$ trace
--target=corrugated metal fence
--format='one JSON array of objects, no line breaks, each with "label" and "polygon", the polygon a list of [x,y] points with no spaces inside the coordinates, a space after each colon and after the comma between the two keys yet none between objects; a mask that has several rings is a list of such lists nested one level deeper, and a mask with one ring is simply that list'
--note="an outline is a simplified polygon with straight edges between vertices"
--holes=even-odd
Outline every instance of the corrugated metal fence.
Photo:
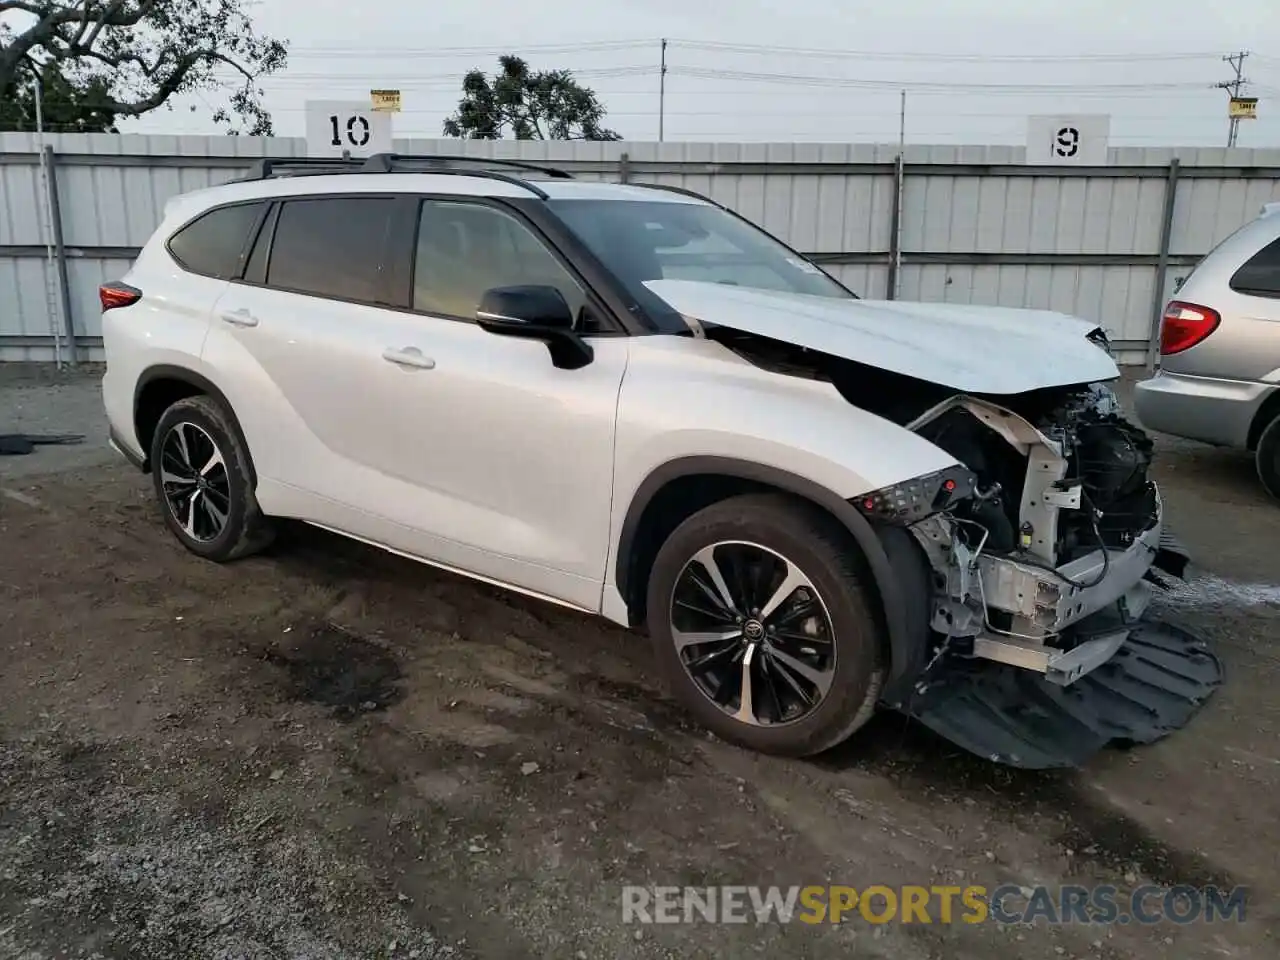
[{"label": "corrugated metal fence", "polygon": [[[689,188],[726,204],[815,259],[864,296],[1048,308],[1102,322],[1129,360],[1143,360],[1159,310],[1175,284],[1205,252],[1280,195],[1280,150],[1111,149],[1106,167],[1078,168],[1023,165],[1023,148],[907,146],[901,163],[893,145],[497,142],[410,140],[396,142],[397,152],[463,154],[553,161],[582,178],[664,183]],[[122,274],[155,227],[169,196],[239,177],[255,157],[305,155],[304,140],[279,138],[59,135],[48,137],[45,165],[35,135],[0,133],[0,360],[48,360],[56,355],[94,360],[101,355],[97,285]],[[43,176],[56,183],[52,204],[44,204]],[[74,329],[75,351],[68,351],[65,332]]]}]

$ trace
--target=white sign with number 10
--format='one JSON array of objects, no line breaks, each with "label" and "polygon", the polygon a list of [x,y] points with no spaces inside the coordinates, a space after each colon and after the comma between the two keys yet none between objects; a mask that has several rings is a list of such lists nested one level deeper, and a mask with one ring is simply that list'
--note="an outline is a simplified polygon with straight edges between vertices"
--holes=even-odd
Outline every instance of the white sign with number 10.
[{"label": "white sign with number 10", "polygon": [[307,156],[311,158],[341,158],[345,151],[351,158],[363,158],[378,153],[392,152],[392,113],[373,110],[371,103],[355,101],[307,101],[306,106],[306,136]]},{"label": "white sign with number 10", "polygon": [[1106,165],[1110,125],[1110,115],[1063,115],[1059,116],[1033,116],[1028,118],[1026,160],[1027,164],[1094,166]]}]

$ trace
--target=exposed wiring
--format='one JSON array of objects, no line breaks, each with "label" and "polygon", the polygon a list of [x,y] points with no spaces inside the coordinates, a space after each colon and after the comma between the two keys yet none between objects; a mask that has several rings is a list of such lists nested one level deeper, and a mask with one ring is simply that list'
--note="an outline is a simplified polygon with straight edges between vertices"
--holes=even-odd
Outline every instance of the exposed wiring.
[{"label": "exposed wiring", "polygon": [[1089,509],[1090,525],[1097,543],[1103,554],[1103,563],[1102,568],[1098,575],[1093,581],[1086,583],[1075,580],[1057,569],[1039,561],[1025,557],[1019,557],[1019,562],[1050,573],[1067,584],[1077,589],[1089,589],[1102,583],[1108,574],[1110,561],[1109,552],[1101,535],[1097,522],[1096,515],[1097,511],[1088,495],[1082,488],[1081,493],[1082,500],[1088,504]]}]

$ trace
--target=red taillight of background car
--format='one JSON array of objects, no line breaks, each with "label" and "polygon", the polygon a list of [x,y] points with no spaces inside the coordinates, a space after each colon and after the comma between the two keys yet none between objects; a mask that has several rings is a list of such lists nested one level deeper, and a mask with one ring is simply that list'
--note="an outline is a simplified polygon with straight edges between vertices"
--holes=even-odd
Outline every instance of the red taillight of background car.
[{"label": "red taillight of background car", "polygon": [[1174,300],[1167,305],[1161,325],[1161,356],[1167,356],[1181,352],[1201,342],[1216,330],[1221,322],[1220,314],[1211,308],[1182,301]]},{"label": "red taillight of background car", "polygon": [[138,302],[142,296],[142,291],[128,284],[117,282],[102,284],[99,289],[101,306],[104,312],[117,308],[130,306]]}]

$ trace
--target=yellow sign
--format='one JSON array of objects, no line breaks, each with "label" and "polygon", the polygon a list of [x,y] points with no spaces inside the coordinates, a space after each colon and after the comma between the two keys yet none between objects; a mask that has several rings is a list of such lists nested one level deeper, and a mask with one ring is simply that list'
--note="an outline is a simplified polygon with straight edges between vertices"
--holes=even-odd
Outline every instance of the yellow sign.
[{"label": "yellow sign", "polygon": [[401,92],[397,90],[384,90],[371,90],[372,109],[377,112],[397,113],[401,111]]},{"label": "yellow sign", "polygon": [[1257,98],[1244,98],[1232,97],[1229,102],[1229,117],[1233,119],[1257,119]]}]

